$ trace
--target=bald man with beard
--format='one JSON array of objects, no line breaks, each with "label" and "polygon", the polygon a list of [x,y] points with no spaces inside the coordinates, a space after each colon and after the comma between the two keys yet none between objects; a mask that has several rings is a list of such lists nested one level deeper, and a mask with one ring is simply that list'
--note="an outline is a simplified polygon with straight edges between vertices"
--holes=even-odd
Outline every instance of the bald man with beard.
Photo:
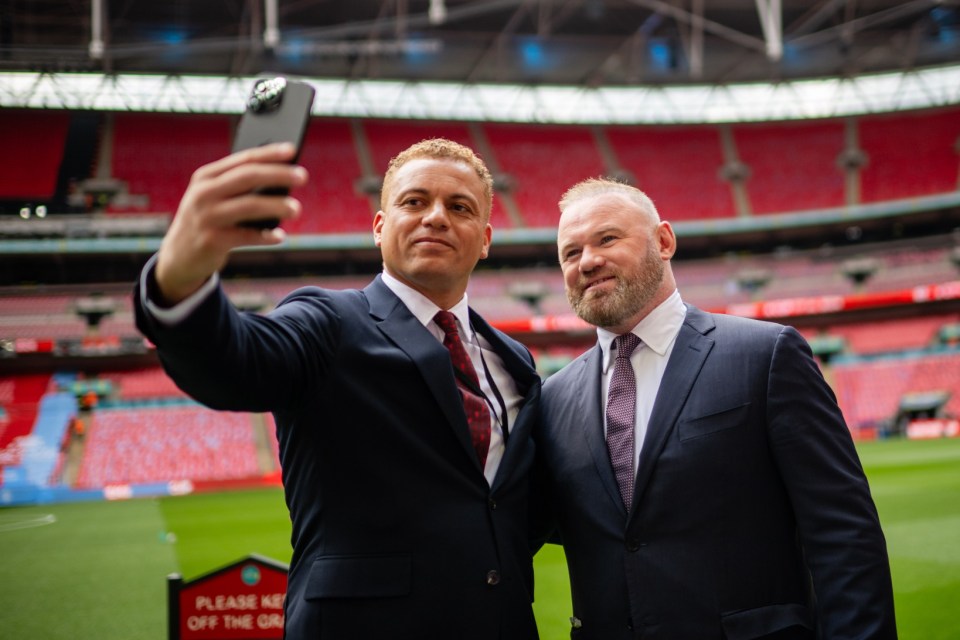
[{"label": "bald man with beard", "polygon": [[568,560],[573,600],[571,639],[594,640],[663,639],[667,640],[896,638],[892,587],[885,541],[867,482],[843,416],[804,339],[790,326],[704,312],[682,301],[670,264],[678,243],[669,222],[662,221],[651,199],[635,187],[593,178],[571,188],[562,199],[557,245],[568,298],[577,315],[597,328],[598,343],[544,383],[541,422],[535,437],[544,513],[538,515],[540,540],[561,540]]}]

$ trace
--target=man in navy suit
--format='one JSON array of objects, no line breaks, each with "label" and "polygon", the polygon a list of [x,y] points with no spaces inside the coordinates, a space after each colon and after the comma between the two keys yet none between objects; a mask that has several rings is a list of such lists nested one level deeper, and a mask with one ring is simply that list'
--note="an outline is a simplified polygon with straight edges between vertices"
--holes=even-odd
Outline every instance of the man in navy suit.
[{"label": "man in navy suit", "polygon": [[[217,274],[233,248],[282,242],[283,231],[251,229],[238,223],[261,217],[292,218],[300,214],[300,203],[290,197],[253,193],[263,187],[296,187],[307,182],[305,169],[287,164],[295,150],[286,144],[238,152],[196,170],[158,254],[145,267],[135,293],[138,326],[156,345],[166,371],[188,393],[211,408],[275,413],[285,495],[292,522],[292,553],[285,610],[285,636],[292,639],[527,640],[538,638],[532,611],[532,561],[528,541],[528,474],[533,458],[531,431],[538,408],[540,382],[528,350],[493,328],[467,306],[466,286],[477,261],[487,256],[491,238],[492,179],[488,170],[471,150],[445,139],[420,142],[390,161],[372,231],[383,256],[383,272],[363,290],[332,291],[309,286],[290,293],[269,315],[238,313],[219,286]],[[474,368],[471,419],[457,379],[468,367]],[[456,373],[444,341],[459,336],[466,364]],[[453,313],[447,333],[434,318],[440,310]],[[470,438],[474,427],[485,437]]]},{"label": "man in navy suit", "polygon": [[584,640],[802,638],[896,638],[894,607],[886,545],[869,488],[844,419],[805,341],[792,327],[704,312],[681,301],[670,265],[677,238],[645,193],[614,181],[592,179],[574,186],[562,199],[558,238],[559,257],[569,301],[579,316],[597,327],[598,344],[543,383],[543,420],[535,439],[555,528],[568,559],[573,598],[572,637]]}]

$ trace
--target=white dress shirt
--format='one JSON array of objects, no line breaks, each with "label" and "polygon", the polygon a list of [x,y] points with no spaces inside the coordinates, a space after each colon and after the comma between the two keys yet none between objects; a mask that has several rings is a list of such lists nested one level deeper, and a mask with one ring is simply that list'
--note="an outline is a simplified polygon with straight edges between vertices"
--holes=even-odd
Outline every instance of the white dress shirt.
[{"label": "white dress shirt", "polygon": [[[638,462],[649,420],[665,369],[686,314],[686,309],[676,289],[672,295],[652,311],[632,329],[632,333],[638,336],[643,343],[633,351],[630,360],[636,379],[637,388],[636,399],[634,471],[638,468]],[[601,367],[601,387],[604,416],[604,431],[606,435],[606,408],[609,385],[612,377],[616,355],[612,353],[616,348],[614,341],[618,335],[598,327],[598,340],[603,356]]]}]

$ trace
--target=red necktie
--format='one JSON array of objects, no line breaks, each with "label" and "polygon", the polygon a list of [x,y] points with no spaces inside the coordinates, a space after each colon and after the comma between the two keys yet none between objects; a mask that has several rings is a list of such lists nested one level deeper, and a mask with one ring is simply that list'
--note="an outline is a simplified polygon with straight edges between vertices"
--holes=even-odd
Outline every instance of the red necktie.
[{"label": "red necktie", "polygon": [[635,334],[629,333],[617,336],[616,340],[617,351],[614,370],[609,387],[606,413],[607,421],[607,434],[606,438],[612,465],[624,503],[629,512],[632,503],[635,475],[633,470],[635,437],[634,428],[636,417],[636,379],[630,360],[631,353],[642,342]]},{"label": "red necktie", "polygon": [[[478,376],[472,362],[465,350],[457,328],[456,317],[451,312],[440,310],[433,319],[445,334],[443,343],[450,353],[453,365],[460,373],[456,378],[462,399],[473,445],[477,453],[482,467],[484,467],[490,442],[491,432],[491,418],[490,411],[483,397],[478,393],[480,389]],[[470,381],[472,385],[465,382],[462,378]]]}]

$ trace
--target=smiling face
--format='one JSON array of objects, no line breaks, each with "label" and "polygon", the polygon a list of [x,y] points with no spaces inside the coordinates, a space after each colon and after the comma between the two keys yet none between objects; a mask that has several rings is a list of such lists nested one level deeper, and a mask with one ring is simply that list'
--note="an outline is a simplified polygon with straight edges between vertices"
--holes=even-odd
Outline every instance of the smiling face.
[{"label": "smiling face", "polygon": [[407,161],[394,172],[384,186],[383,209],[376,214],[373,227],[376,245],[381,249],[385,271],[423,294],[443,309],[448,309],[463,297],[471,273],[479,260],[487,257],[492,233],[483,182],[474,170],[466,163],[454,160],[424,157]]},{"label": "smiling face", "polygon": [[581,197],[567,204],[561,216],[558,232],[559,257],[568,299],[576,314],[587,322],[619,334],[630,331],[642,318],[671,294],[676,286],[668,263],[677,245],[669,223],[658,221],[654,213],[646,211],[637,201],[621,193],[604,192]]}]

